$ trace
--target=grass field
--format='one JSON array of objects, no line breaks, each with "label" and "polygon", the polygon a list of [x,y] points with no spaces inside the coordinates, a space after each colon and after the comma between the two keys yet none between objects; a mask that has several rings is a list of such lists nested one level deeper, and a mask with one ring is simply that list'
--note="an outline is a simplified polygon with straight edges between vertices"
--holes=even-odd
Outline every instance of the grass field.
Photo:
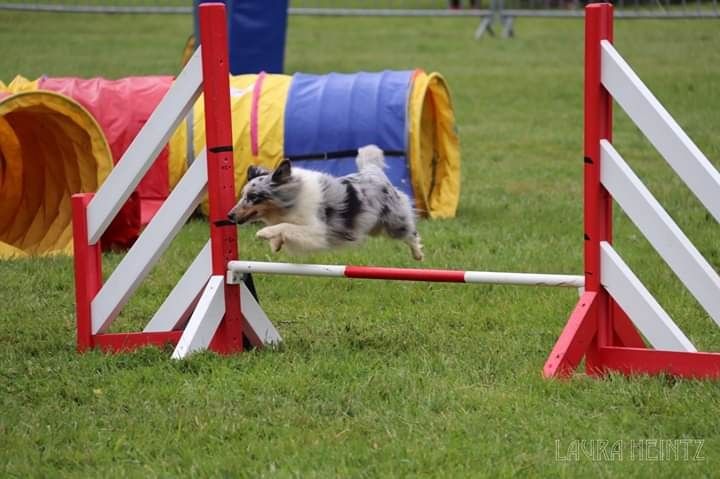
[{"label": "grass field", "polygon": [[[205,353],[183,362],[169,361],[169,351],[151,349],[115,356],[75,353],[72,266],[69,257],[0,262],[0,477],[258,477],[371,477],[380,476],[505,477],[716,476],[720,460],[720,387],[718,383],[642,377],[545,381],[540,370],[576,299],[575,291],[491,286],[471,286],[256,277],[261,302],[286,339],[283,349],[223,357]],[[420,223],[427,254],[426,266],[484,270],[582,273],[581,180],[582,163],[582,24],[572,20],[520,20],[516,39],[472,41],[475,20],[317,19],[294,17],[289,24],[286,70],[314,72],[421,68],[443,72],[452,88],[463,152],[462,196],[457,219]],[[177,72],[183,43],[191,27],[191,18],[0,13],[0,80],[9,81],[17,72],[31,78],[44,74],[114,77]],[[720,157],[720,31],[717,21],[628,21],[616,23],[616,46],[716,166]],[[719,229],[619,109],[615,117],[615,144],[712,264],[720,265]],[[719,331],[621,212],[616,213],[616,247],[700,350],[720,350]],[[117,322],[119,329],[135,330],[149,318],[207,237],[207,224],[193,219]],[[310,262],[413,265],[404,246],[375,239],[362,249],[302,258]],[[570,453],[580,440],[619,444],[623,458],[597,461]],[[652,440],[691,440],[688,457],[657,459]],[[252,229],[240,229],[240,254],[246,259],[270,259],[265,246],[254,240]],[[107,272],[121,257],[110,253],[103,258]],[[637,444],[644,444],[646,455],[640,459]]]}]

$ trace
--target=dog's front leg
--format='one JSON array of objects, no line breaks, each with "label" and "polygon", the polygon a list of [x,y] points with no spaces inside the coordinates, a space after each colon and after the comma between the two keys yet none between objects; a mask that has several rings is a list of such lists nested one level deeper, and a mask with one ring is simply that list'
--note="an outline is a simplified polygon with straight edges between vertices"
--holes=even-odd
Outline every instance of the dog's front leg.
[{"label": "dog's front leg", "polygon": [[299,225],[286,223],[282,233],[283,241],[286,251],[290,253],[301,253],[325,250],[329,248],[324,228],[320,225]]},{"label": "dog's front leg", "polygon": [[285,247],[288,252],[293,253],[299,253],[324,250],[329,248],[323,228],[317,225],[310,226],[287,223],[280,223],[280,224],[263,228],[259,230],[256,236],[261,239],[269,241],[272,249],[276,252]]},{"label": "dog's front leg", "polygon": [[279,224],[277,225],[265,227],[261,229],[256,233],[256,237],[260,239],[266,240],[269,244],[272,252],[276,253],[280,251],[284,243],[283,228],[282,229],[283,224]]}]

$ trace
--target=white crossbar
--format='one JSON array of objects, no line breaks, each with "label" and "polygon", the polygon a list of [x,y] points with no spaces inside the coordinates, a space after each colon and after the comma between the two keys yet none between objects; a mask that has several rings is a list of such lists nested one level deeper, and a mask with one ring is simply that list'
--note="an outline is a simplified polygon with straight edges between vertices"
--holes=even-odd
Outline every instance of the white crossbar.
[{"label": "white crossbar", "polygon": [[92,325],[93,334],[105,331],[166,249],[197,206],[206,190],[207,182],[207,162],[204,148],[165,201],[135,243],[109,277],[91,303]]},{"label": "white crossbar", "polygon": [[601,43],[602,53],[601,80],[607,90],[695,195],[719,223],[720,219],[720,174],[654,96],[610,43],[604,39]]},{"label": "white crossbar", "polygon": [[717,324],[720,325],[720,278],[711,266],[699,252],[609,142],[601,140],[601,182],[651,244]]},{"label": "white crossbar", "polygon": [[230,261],[228,264],[228,273],[239,273],[236,279],[228,277],[228,283],[232,284],[236,284],[242,281],[241,275],[245,273],[254,273],[275,274],[301,276],[330,277],[344,277],[345,266],[341,265],[298,264],[294,263],[264,262],[256,261]]},{"label": "white crossbar", "polygon": [[582,288],[585,281],[583,276],[577,275],[549,274],[525,273],[501,272],[487,272],[465,271],[465,283],[488,284],[497,284],[527,286],[569,287]]},{"label": "white crossbar", "polygon": [[192,57],[130,145],[121,159],[114,167],[105,181],[98,190],[87,209],[88,225],[88,244],[96,244],[150,167],[178,125],[186,116],[201,92],[202,80],[201,48],[198,48]]},{"label": "white crossbar", "polygon": [[230,261],[228,265],[227,283],[232,284],[237,284],[241,282],[241,274],[246,273],[259,273],[304,276],[337,277],[346,277],[346,272],[349,268],[353,270],[353,275],[347,277],[377,279],[400,279],[420,281],[456,282],[466,283],[540,286],[571,287],[580,288],[584,286],[584,277],[579,275],[490,272],[447,270],[419,270],[408,268],[392,268],[334,265],[304,264],[249,261]]},{"label": "white crossbar", "polygon": [[633,323],[647,339],[654,348],[663,350],[695,352],[696,348],[673,321],[661,306],[614,250],[608,242],[601,242],[601,280],[602,284],[625,312]]}]

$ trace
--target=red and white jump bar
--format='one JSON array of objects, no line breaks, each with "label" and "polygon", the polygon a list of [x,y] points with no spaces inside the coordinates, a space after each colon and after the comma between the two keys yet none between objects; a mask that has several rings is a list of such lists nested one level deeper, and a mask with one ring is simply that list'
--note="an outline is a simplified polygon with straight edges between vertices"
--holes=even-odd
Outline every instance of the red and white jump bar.
[{"label": "red and white jump bar", "polygon": [[365,279],[398,280],[432,282],[470,283],[514,285],[583,288],[585,281],[584,276],[576,275],[489,272],[431,269],[356,266],[348,265],[324,265],[247,261],[229,261],[228,266],[227,280],[228,284],[239,284],[242,280],[242,274],[249,273],[259,273],[304,276],[339,277]]}]

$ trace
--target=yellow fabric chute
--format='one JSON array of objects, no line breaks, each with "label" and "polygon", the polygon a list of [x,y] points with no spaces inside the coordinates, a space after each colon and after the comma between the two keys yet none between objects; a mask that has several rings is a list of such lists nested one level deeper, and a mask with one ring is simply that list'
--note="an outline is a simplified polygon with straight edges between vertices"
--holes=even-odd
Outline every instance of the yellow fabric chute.
[{"label": "yellow fabric chute", "polygon": [[415,194],[416,208],[424,212],[431,218],[449,218],[455,216],[460,192],[460,156],[459,141],[455,127],[454,115],[449,90],[443,77],[437,73],[428,74],[420,71],[415,74],[409,105],[409,156],[411,177]]},{"label": "yellow fabric chute", "polygon": [[23,87],[20,93],[0,99],[0,213],[0,258],[18,256],[56,254],[72,254],[72,239],[70,198],[73,193],[96,190],[112,168],[112,157],[102,131],[91,115],[74,100],[52,92],[30,90]]}]

